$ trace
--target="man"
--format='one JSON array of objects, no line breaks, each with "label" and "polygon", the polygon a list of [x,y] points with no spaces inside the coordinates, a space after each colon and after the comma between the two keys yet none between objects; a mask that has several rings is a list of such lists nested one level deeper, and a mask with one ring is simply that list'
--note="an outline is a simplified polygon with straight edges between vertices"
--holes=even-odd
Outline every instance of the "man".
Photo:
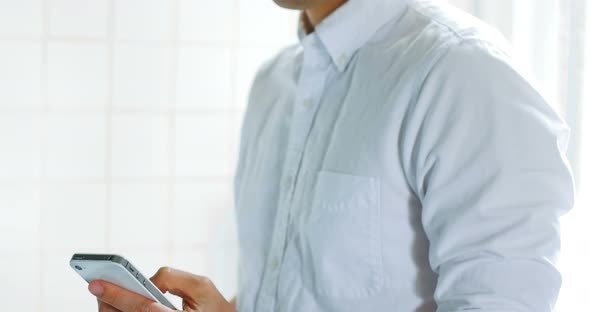
[{"label": "man", "polygon": [[[301,10],[300,43],[284,50],[261,69],[253,85],[243,131],[239,165],[235,183],[241,254],[237,311],[439,311],[552,311],[560,286],[560,275],[554,266],[559,249],[559,216],[573,206],[573,183],[564,154],[569,130],[535,90],[515,69],[501,41],[494,32],[465,15],[435,2],[404,0],[274,0],[281,6]],[[235,311],[208,279],[164,268],[153,279],[161,289],[183,297],[186,311]],[[100,311],[139,311],[164,312],[168,309],[101,281],[90,284],[90,289],[104,303]]]}]

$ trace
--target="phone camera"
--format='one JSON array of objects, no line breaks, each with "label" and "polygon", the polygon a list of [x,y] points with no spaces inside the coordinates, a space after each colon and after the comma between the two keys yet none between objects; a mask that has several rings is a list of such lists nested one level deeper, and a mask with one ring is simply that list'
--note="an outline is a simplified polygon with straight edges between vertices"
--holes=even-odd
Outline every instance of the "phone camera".
[{"label": "phone camera", "polygon": [[79,271],[83,270],[83,268],[77,265],[75,265],[75,269],[79,270]]}]

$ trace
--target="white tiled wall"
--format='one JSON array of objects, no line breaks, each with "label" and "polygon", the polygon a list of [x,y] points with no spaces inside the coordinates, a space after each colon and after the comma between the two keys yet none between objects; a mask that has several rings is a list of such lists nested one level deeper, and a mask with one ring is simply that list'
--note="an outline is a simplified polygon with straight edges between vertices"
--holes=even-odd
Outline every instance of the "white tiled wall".
[{"label": "white tiled wall", "polygon": [[113,69],[112,109],[117,110],[133,110],[149,109],[161,111],[165,111],[169,101],[169,95],[168,91],[170,83],[170,64],[173,51],[171,48],[164,45],[152,43],[148,44],[127,44],[123,43],[118,45],[114,48]]},{"label": "white tiled wall", "polygon": [[3,36],[13,37],[28,36],[40,36],[43,31],[43,18],[42,14],[43,9],[42,0],[21,0],[17,1],[7,0],[0,0],[0,7],[2,8],[0,11],[0,35]]},{"label": "white tiled wall", "polygon": [[115,28],[115,35],[117,39],[142,40],[165,40],[170,39],[171,31],[177,27],[171,23],[172,13],[173,1],[167,0],[126,0],[122,1],[115,1],[115,17],[116,21]]},{"label": "white tiled wall", "polygon": [[[3,99],[0,102],[0,108],[21,107],[30,107],[39,108],[42,102],[41,83],[41,44],[38,42],[12,42],[0,41],[0,86],[0,97]],[[4,26],[0,26],[0,32],[6,29]],[[0,24],[4,17],[0,16]],[[0,14],[4,11],[0,10]]]},{"label": "white tiled wall", "polygon": [[[177,107],[181,108],[226,110],[232,106],[231,100],[231,95],[228,91],[228,87],[232,80],[231,55],[231,47],[227,46],[204,46],[196,45],[181,47],[178,52],[178,70],[176,78]],[[197,85],[193,81],[200,81],[201,83]]]},{"label": "white tiled wall", "polygon": [[22,0],[16,1],[0,0],[0,280],[8,287],[0,287],[0,299],[6,311],[94,311],[95,304],[84,283],[67,265],[73,252],[116,252],[129,257],[148,275],[164,264],[212,277],[224,295],[231,297],[235,291],[237,250],[231,184],[236,158],[239,128],[251,79],[258,66],[285,45],[295,41],[296,13],[277,8],[271,0]]},{"label": "white tiled wall", "polygon": [[71,42],[49,42],[48,47],[47,81],[48,87],[48,107],[53,109],[62,108],[88,108],[103,109],[107,101],[109,90],[109,73],[108,48],[105,44],[90,42],[81,43]]},{"label": "white tiled wall", "polygon": [[109,35],[109,7],[110,1],[80,0],[51,0],[49,3],[49,22],[48,20],[50,34],[57,36],[101,37],[105,37]]},{"label": "white tiled wall", "polygon": [[[228,42],[234,39],[233,34],[235,13],[236,9],[232,0],[218,0],[214,1],[202,0],[179,0],[179,21],[180,25],[179,32],[179,39],[184,40],[219,42]],[[245,7],[249,6],[250,2],[243,2]]]}]

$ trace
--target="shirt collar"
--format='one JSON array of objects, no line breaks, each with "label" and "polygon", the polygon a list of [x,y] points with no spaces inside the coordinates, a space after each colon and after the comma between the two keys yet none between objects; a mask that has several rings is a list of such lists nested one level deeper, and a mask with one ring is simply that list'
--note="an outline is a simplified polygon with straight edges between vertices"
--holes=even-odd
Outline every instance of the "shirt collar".
[{"label": "shirt collar", "polygon": [[[370,40],[377,31],[387,23],[400,17],[407,7],[407,0],[349,0],[315,27],[315,32],[326,49],[336,67],[341,71],[345,69],[356,52]],[[298,34],[301,42],[306,35],[302,18],[299,23]]]}]

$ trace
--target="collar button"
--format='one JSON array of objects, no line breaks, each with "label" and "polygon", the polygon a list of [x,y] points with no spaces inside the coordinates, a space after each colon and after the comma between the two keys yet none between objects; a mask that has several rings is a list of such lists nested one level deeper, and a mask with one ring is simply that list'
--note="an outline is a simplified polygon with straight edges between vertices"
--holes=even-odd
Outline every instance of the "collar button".
[{"label": "collar button", "polygon": [[338,64],[340,67],[344,67],[346,64],[348,59],[346,55],[345,54],[341,54],[338,58],[337,60]]}]

